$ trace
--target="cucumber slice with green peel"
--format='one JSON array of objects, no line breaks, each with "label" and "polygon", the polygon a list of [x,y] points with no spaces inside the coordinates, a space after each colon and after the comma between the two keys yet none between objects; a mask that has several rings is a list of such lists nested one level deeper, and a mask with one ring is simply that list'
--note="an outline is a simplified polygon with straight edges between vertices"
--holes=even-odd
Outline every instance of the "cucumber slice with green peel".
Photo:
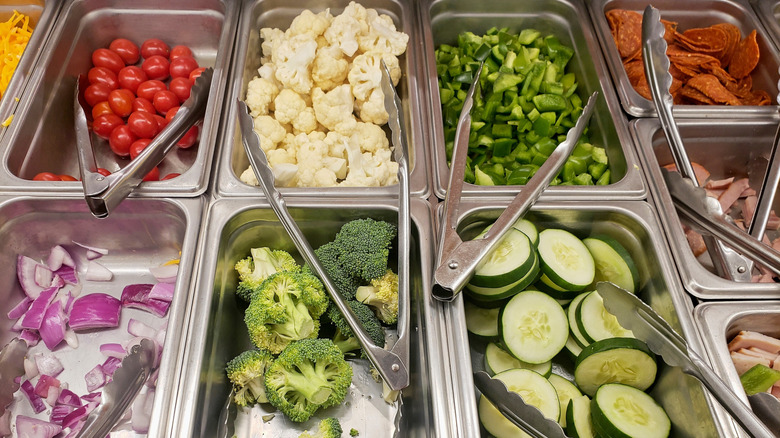
[{"label": "cucumber slice with green peel", "polygon": [[566,426],[566,413],[571,399],[582,396],[582,394],[578,388],[571,382],[567,379],[556,374],[552,374],[547,378],[555,388],[558,396],[561,409],[560,416],[558,422],[564,429]]},{"label": "cucumber slice with green peel", "polygon": [[778,381],[780,381],[780,371],[768,367],[762,364],[756,364],[745,372],[740,377],[740,381],[747,395],[752,395],[761,392],[765,392],[770,388]]},{"label": "cucumber slice with green peel", "polygon": [[535,261],[526,275],[515,282],[509,285],[498,287],[485,287],[477,286],[471,283],[466,285],[466,292],[478,302],[502,300],[513,296],[522,291],[529,285],[535,281],[540,271],[540,267],[538,259],[534,251],[533,257]]},{"label": "cucumber slice with green peel", "polygon": [[510,285],[525,277],[534,264],[537,256],[536,252],[527,236],[514,228],[510,228],[492,251],[481,261],[469,283],[474,286],[495,288]]},{"label": "cucumber slice with green peel", "polygon": [[512,227],[524,233],[535,247],[538,245],[538,230],[534,224],[530,221],[523,218],[519,218],[512,226]]},{"label": "cucumber slice with green peel", "polygon": [[565,300],[572,299],[582,291],[579,290],[573,291],[562,288],[552,282],[546,274],[542,273],[535,285],[538,289],[546,293],[552,297],[559,300]]},{"label": "cucumber slice with green peel", "polygon": [[576,359],[582,351],[583,347],[578,344],[574,339],[571,333],[565,345],[565,349],[569,352],[572,358],[576,361]]},{"label": "cucumber slice with green peel", "polygon": [[483,337],[494,337],[498,336],[498,316],[501,308],[482,308],[477,306],[467,301],[463,303],[467,330],[475,335]]},{"label": "cucumber slice with green peel", "polygon": [[657,367],[654,354],[650,351],[646,344],[634,338],[611,338],[595,342],[584,348],[577,359],[574,374],[576,384],[586,395],[593,396],[601,385],[612,383],[621,383],[644,390],[651,386],[655,379],[657,371]]},{"label": "cucumber slice with green peel", "polygon": [[633,338],[634,336],[631,331],[622,327],[615,316],[610,313],[605,309],[601,295],[597,293],[591,293],[580,302],[578,307],[575,312],[575,321],[582,336],[590,343],[601,340],[611,338]]},{"label": "cucumber slice with green peel", "polygon": [[602,235],[594,235],[583,240],[583,242],[590,252],[594,260],[596,269],[594,283],[601,281],[606,281],[611,282],[624,289],[630,292],[635,293],[639,286],[639,273],[634,261],[627,250],[618,241],[611,237]]},{"label": "cucumber slice with green peel", "polygon": [[564,310],[554,299],[542,292],[536,291],[523,291],[513,297],[501,311],[499,317],[499,331],[503,345],[508,352],[521,361],[533,364],[548,362],[563,349],[569,334],[568,321]]},{"label": "cucumber slice with green peel", "polygon": [[612,383],[601,386],[596,393],[591,403],[591,416],[595,432],[600,436],[622,438],[664,438],[669,436],[671,424],[669,418],[661,406],[657,404],[651,396],[634,387],[617,383]]},{"label": "cucumber slice with green peel", "polygon": [[580,331],[579,327],[576,320],[576,312],[582,300],[593,292],[585,292],[574,298],[567,308],[567,316],[569,324],[570,336],[581,349],[589,345],[590,343]]},{"label": "cucumber slice with green peel", "polygon": [[581,240],[571,233],[562,229],[547,229],[539,233],[539,242],[538,249],[542,267],[542,272],[559,288],[571,291],[581,290],[592,284],[595,274],[595,264],[592,256]]},{"label": "cucumber slice with green peel", "polygon": [[572,300],[573,299],[556,299],[557,302],[563,307],[568,306]]},{"label": "cucumber slice with green peel", "polygon": [[[523,369],[511,369],[498,374],[493,377],[502,381],[506,385],[508,390],[520,394],[524,402],[539,409],[546,418],[556,421],[560,414],[560,408],[556,391],[552,384],[545,378],[534,371]],[[498,438],[511,437],[524,437],[528,435],[503,416],[487,398],[482,396],[479,401],[478,412],[481,423],[487,432]]]},{"label": "cucumber slice with green peel", "polygon": [[466,301],[471,302],[475,305],[479,307],[486,308],[499,308],[504,306],[508,302],[511,297],[493,300],[485,299],[473,293],[467,288],[464,289]]},{"label": "cucumber slice with green peel", "polygon": [[491,376],[510,369],[528,369],[536,372],[545,377],[550,377],[552,370],[552,362],[550,361],[540,364],[531,364],[520,361],[504,350],[497,343],[489,343],[486,348],[485,355],[485,365],[487,371]]},{"label": "cucumber slice with green peel", "polygon": [[567,419],[565,429],[567,436],[574,438],[595,438],[591,417],[591,401],[588,396],[584,395],[571,399],[566,412]]}]

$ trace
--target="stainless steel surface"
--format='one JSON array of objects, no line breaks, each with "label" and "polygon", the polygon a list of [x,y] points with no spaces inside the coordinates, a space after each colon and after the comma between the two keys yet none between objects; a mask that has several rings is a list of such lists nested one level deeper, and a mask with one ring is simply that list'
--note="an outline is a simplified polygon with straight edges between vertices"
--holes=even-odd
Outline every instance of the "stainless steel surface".
[{"label": "stainless steel surface", "polygon": [[[23,254],[37,260],[45,260],[53,246],[59,244],[70,249],[78,263],[85,262],[84,250],[75,245],[74,241],[90,246],[108,249],[109,253],[98,260],[113,273],[113,280],[109,282],[82,281],[82,294],[100,292],[119,297],[125,285],[136,283],[155,283],[149,269],[180,257],[179,270],[172,303],[165,318],[161,318],[140,309],[124,308],[118,328],[77,333],[80,348],[74,349],[63,344],[53,352],[66,368],[57,378],[69,384],[69,388],[79,395],[87,393],[84,375],[97,364],[106,359],[97,347],[104,343],[128,341],[134,337],[127,332],[128,321],[132,318],[159,330],[167,321],[165,340],[157,378],[149,436],[167,436],[164,431],[172,415],[172,406],[181,371],[178,359],[188,347],[182,340],[186,332],[185,316],[191,303],[190,283],[195,271],[194,261],[204,199],[129,199],[120,206],[116,215],[106,219],[94,219],[82,198],[59,198],[40,194],[34,197],[0,197],[0,256],[2,269],[0,295],[3,315],[23,297],[24,293],[18,283],[15,270],[17,254]],[[36,416],[25,397],[18,391],[13,414]],[[14,322],[0,317],[0,344],[7,342],[15,333],[10,328]],[[30,349],[30,354],[49,351],[42,343]]]},{"label": "stainless steel surface", "polygon": [[780,51],[780,1],[776,0],[749,0],[752,7],[755,13],[767,31],[767,35],[771,40],[776,48]]},{"label": "stainless steel surface", "polygon": [[[744,299],[777,298],[780,294],[780,285],[773,283],[739,283],[727,280],[714,274],[709,258],[704,255],[697,259],[689,247],[681,222],[663,178],[660,167],[672,163],[672,158],[659,122],[655,119],[634,119],[629,126],[635,139],[652,196],[652,202],[657,206],[660,221],[667,238],[685,289],[697,297],[705,299]],[[751,163],[769,154],[778,122],[778,118],[760,118],[734,123],[730,120],[690,119],[678,120],[678,125],[691,161],[700,164],[711,172],[711,179],[750,177]],[[780,212],[780,200],[776,199],[773,204],[775,212]],[[777,237],[777,232],[771,231],[768,236],[770,240]],[[760,171],[762,175],[766,165]]]},{"label": "stainless steel surface", "polygon": [[15,382],[17,378],[25,374],[24,365],[24,360],[28,351],[27,342],[18,338],[14,338],[0,350],[0,415],[4,414],[7,407],[14,399],[14,394],[19,388],[19,384]]},{"label": "stainless steel surface", "polygon": [[[582,237],[595,233],[605,234],[614,238],[626,248],[636,263],[640,276],[639,296],[666,320],[683,336],[691,349],[699,352],[703,351],[701,341],[690,316],[693,306],[681,287],[654,211],[649,204],[642,202],[591,202],[587,206],[580,202],[536,203],[525,217],[541,228],[562,227]],[[722,419],[719,407],[710,400],[698,381],[675,368],[661,365],[651,394],[666,411],[672,422],[672,436],[693,436],[700,437],[729,436],[735,425]],[[452,384],[457,390],[453,407],[458,417],[460,436],[473,437],[480,434],[471,372],[484,369],[484,349],[486,342],[468,336],[463,313],[463,300],[459,298],[447,307],[443,317],[446,324],[446,350],[451,368]],[[494,220],[508,204],[507,200],[469,200],[462,202],[462,210],[458,218],[460,233],[466,238],[476,235],[488,222]],[[555,363],[552,371],[570,378],[573,364]]]},{"label": "stainless steel surface", "polygon": [[[392,17],[397,29],[410,35],[407,51],[398,59],[403,73],[398,88],[405,119],[409,121],[407,131],[407,141],[409,145],[410,191],[413,196],[425,198],[429,193],[427,146],[423,133],[423,122],[424,114],[418,102],[423,91],[418,82],[417,66],[420,48],[416,43],[419,39],[415,22],[414,10],[412,2],[397,0],[367,0],[359,3],[367,8],[373,8]],[[235,43],[227,98],[229,102],[245,98],[248,83],[255,76],[260,65],[261,52],[260,27],[274,27],[286,30],[294,18],[307,8],[317,14],[328,6],[332,15],[337,15],[349,4],[349,0],[341,0],[325,3],[315,0],[243,0]],[[239,129],[236,123],[235,109],[232,104],[226,107],[221,128],[223,135],[219,145],[220,155],[218,159],[213,187],[215,193],[222,197],[243,196],[254,196],[256,188],[246,184],[239,179],[242,172],[249,167],[249,161],[242,147]],[[364,197],[368,199],[383,196],[394,196],[399,190],[394,186],[359,188],[340,187],[324,188],[280,188],[284,196],[297,196]]]},{"label": "stainless steel surface", "polygon": [[[459,201],[464,183],[456,172],[452,173],[445,205],[445,216],[439,238],[440,246],[435,267],[433,294],[437,299],[448,301],[453,299],[469,281],[478,265],[496,246],[516,221],[523,216],[549,186],[550,182],[558,173],[578,142],[591,117],[598,98],[598,92],[594,92],[589,98],[583,112],[573,128],[569,130],[564,141],[557,147],[520,192],[514,198],[503,214],[497,219],[494,225],[481,239],[463,242],[459,237],[456,230],[457,226],[455,219],[458,212]],[[470,118],[461,113],[458,133],[468,136],[466,128],[470,125]],[[456,161],[466,161],[461,157],[465,156],[464,143],[460,143],[453,154],[461,156]],[[473,93],[475,81],[468,92]],[[464,112],[470,110],[464,103]]]},{"label": "stainless steel surface", "polygon": [[[245,257],[250,248],[260,245],[294,251],[294,246],[268,204],[255,199],[241,198],[221,198],[212,203],[200,242],[203,256],[194,293],[195,299],[188,320],[187,352],[182,361],[183,373],[175,407],[175,417],[170,429],[177,436],[213,436],[217,428],[217,418],[231,387],[224,374],[224,363],[252,345],[242,322],[243,306],[233,294],[238,280],[233,268],[236,261]],[[345,430],[355,427],[363,436],[393,436],[398,413],[402,413],[399,425],[400,436],[421,437],[455,437],[450,410],[452,390],[442,357],[441,306],[428,295],[433,246],[432,240],[431,213],[426,201],[411,199],[412,227],[410,265],[411,271],[410,386],[402,391],[402,407],[388,405],[381,397],[381,386],[368,375],[367,360],[355,360],[353,383],[344,404],[322,412],[317,416],[337,416]],[[369,202],[359,200],[292,198],[287,200],[289,211],[311,244],[316,247],[332,240],[339,228],[349,220],[366,217],[394,222],[398,219],[395,200],[376,200]],[[292,423],[266,404],[252,410],[254,432],[282,437],[297,437],[304,429],[313,427],[317,419],[301,424]],[[259,420],[262,415],[276,413],[275,418],[267,422]],[[391,250],[390,263],[394,265],[396,252]],[[239,420],[246,413],[239,411]]]},{"label": "stainless steel surface", "polygon": [[[772,148],[767,159],[768,163],[758,192],[758,199],[755,212],[751,221],[747,226],[747,230],[749,234],[761,241],[765,233],[768,220],[780,180],[780,160],[777,155],[777,151],[780,146],[780,125],[778,125],[775,135]],[[776,100],[780,103],[780,95],[779,93]],[[780,86],[780,79],[778,83]]]},{"label": "stainless steel surface", "polygon": [[664,362],[668,365],[681,368],[683,372],[695,377],[705,385],[710,392],[730,414],[732,418],[754,437],[772,438],[774,436],[763,422],[757,418],[746,404],[734,395],[720,378],[714,372],[701,356],[689,349],[684,339],[671,328],[668,323],[651,308],[633,294],[608,282],[600,282],[596,289],[603,299],[605,308],[618,319],[620,325],[632,331],[636,338],[646,343],[650,350],[661,356]]},{"label": "stainless steel surface", "polygon": [[759,418],[761,418],[770,430],[774,431],[775,436],[780,437],[780,400],[773,395],[766,393],[756,393],[748,396],[749,403],[751,408]]},{"label": "stainless steel surface", "polygon": [[536,407],[525,403],[522,397],[517,393],[508,390],[506,386],[501,380],[491,378],[489,374],[483,371],[476,371],[473,376],[476,387],[501,413],[515,425],[533,437],[540,438],[566,438],[566,436],[558,423],[545,417]]},{"label": "stainless steel surface", "polygon": [[101,403],[99,407],[91,411],[87,417],[78,438],[103,438],[109,433],[121,419],[148,379],[152,371],[156,353],[155,343],[151,339],[143,338],[138,344],[134,345],[128,353],[122,360],[121,365],[114,373],[111,381],[102,389]]},{"label": "stainless steel surface", "polygon": [[[144,183],[135,193],[140,196],[197,196],[204,192],[209,178],[227,79],[227,73],[238,14],[236,2],[221,0],[173,0],[162,3],[154,0],[71,0],[65,3],[30,77],[27,89],[15,112],[14,121],[0,141],[0,190],[18,192],[79,193],[83,190],[80,182],[42,182],[30,180],[39,172],[47,171],[78,176],[78,161],[72,124],[73,90],[76,76],[87,72],[91,66],[91,52],[97,48],[106,47],[114,38],[123,37],[140,44],[149,37],[158,37],[171,45],[184,44],[190,46],[199,65],[214,68],[214,77],[197,147],[172,151],[160,167],[161,176],[175,171],[182,175],[171,180]],[[101,141],[100,151],[96,156],[99,165],[113,172],[126,165],[127,160],[119,158],[111,151],[105,141]]]},{"label": "stainless steel surface", "polygon": [[[420,72],[428,97],[423,103],[430,114],[427,143],[432,152],[433,194],[444,199],[449,174],[443,132],[443,126],[434,51],[441,43],[454,44],[459,33],[467,30],[480,34],[494,26],[507,27],[515,31],[525,28],[534,28],[548,34],[553,34],[563,43],[574,49],[575,53],[567,68],[577,76],[582,98],[594,91],[599,91],[605,99],[599,99],[589,129],[591,143],[605,148],[609,159],[613,183],[607,186],[554,186],[545,192],[544,198],[560,200],[572,197],[587,199],[644,199],[647,191],[626,125],[627,121],[615,94],[584,4],[576,0],[535,0],[531,1],[493,0],[478,2],[466,0],[423,0],[418,3],[421,43],[424,48],[425,59]],[[464,183],[464,196],[516,195],[520,186],[480,186]]]},{"label": "stainless steel surface", "polygon": [[[699,0],[695,2],[682,2],[675,0],[659,0],[651,3],[660,10],[663,19],[679,23],[678,28],[682,30],[703,27],[725,22],[736,25],[745,38],[753,29],[757,30],[760,55],[760,62],[752,74],[754,87],[765,90],[772,96],[777,94],[777,72],[780,65],[780,52],[767,40],[767,34],[747,0]],[[633,88],[629,81],[612,37],[605,13],[612,9],[624,9],[636,11],[641,14],[648,2],[640,0],[589,0],[588,7],[592,21],[623,108],[630,115],[637,117],[652,117],[657,115],[652,102],[639,95]],[[728,106],[674,105],[674,115],[679,118],[749,118],[772,115],[778,111],[777,105],[763,106]]]}]

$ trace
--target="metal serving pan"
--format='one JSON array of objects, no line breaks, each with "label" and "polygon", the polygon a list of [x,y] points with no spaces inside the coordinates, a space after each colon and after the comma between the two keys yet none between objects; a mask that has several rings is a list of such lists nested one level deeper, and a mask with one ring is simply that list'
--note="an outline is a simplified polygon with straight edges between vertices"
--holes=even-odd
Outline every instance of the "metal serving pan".
[{"label": "metal serving pan", "polygon": [[[174,179],[144,183],[134,194],[152,196],[197,196],[206,190],[217,133],[238,11],[235,2],[220,0],[178,0],[162,3],[154,0],[126,1],[73,0],[65,4],[30,81],[28,92],[19,104],[14,121],[0,144],[2,155],[0,162],[0,190],[11,191],[82,192],[81,182],[48,182],[30,181],[35,174],[46,171],[79,177],[76,142],[72,116],[75,77],[90,70],[92,50],[107,46],[115,38],[124,37],[138,44],[149,38],[159,38],[171,45],[184,44],[191,48],[199,65],[214,67],[214,76],[197,147],[186,149],[174,148],[160,167],[161,176],[175,171],[182,175]],[[99,166],[114,171],[128,163],[111,152],[106,142],[95,143],[95,155]]]},{"label": "metal serving pan", "polygon": [[750,3],[761,22],[767,31],[767,34],[774,44],[776,48],[780,48],[780,8],[780,2],[772,0],[766,1],[768,0],[750,0]]},{"label": "metal serving pan", "polygon": [[[449,168],[446,157],[441,107],[434,51],[441,44],[454,44],[458,34],[467,30],[481,35],[491,27],[507,27],[516,31],[526,28],[535,28],[546,34],[554,34],[562,43],[574,48],[575,54],[569,64],[569,70],[575,72],[578,78],[580,95],[585,97],[595,90],[601,93],[589,127],[589,135],[594,144],[606,148],[610,163],[613,183],[607,186],[554,186],[545,191],[545,199],[558,199],[574,197],[606,199],[644,199],[647,189],[636,165],[637,161],[626,126],[626,119],[614,94],[599,47],[584,6],[577,0],[531,1],[491,0],[479,2],[464,0],[424,0],[419,2],[420,26],[425,59],[420,66],[428,97],[425,102],[429,114],[428,141],[431,146],[434,193],[442,199],[445,194],[449,177]],[[465,183],[463,190],[464,196],[481,195],[515,195],[519,186],[479,186]]]},{"label": "metal serving pan", "polygon": [[[0,121],[4,121],[12,114],[18,103],[30,75],[40,54],[40,49],[46,41],[60,11],[62,3],[56,0],[42,0],[23,2],[11,0],[0,2],[0,21],[7,21],[16,11],[30,17],[30,26],[34,29],[23,54],[22,55],[0,103]],[[8,128],[0,128],[0,138],[6,132]]]},{"label": "metal serving pan", "polygon": [[[660,10],[662,18],[679,23],[679,29],[704,27],[724,22],[736,25],[744,36],[757,29],[760,54],[759,64],[752,73],[754,87],[766,90],[773,99],[777,94],[777,74],[780,63],[780,54],[775,46],[768,39],[768,34],[747,1],[737,0],[702,0],[695,2],[682,2],[674,0],[662,0],[653,2],[653,6]],[[657,116],[652,102],[639,95],[633,88],[629,81],[612,37],[605,13],[612,9],[627,9],[642,13],[648,2],[637,0],[590,0],[588,4],[591,17],[624,110],[630,115],[638,117]],[[718,118],[751,117],[776,113],[778,109],[772,100],[773,105],[765,106],[739,106],[675,105],[673,110],[675,117],[714,117]]]},{"label": "metal serving pan", "polygon": [[[630,124],[630,129],[635,137],[643,167],[658,209],[661,223],[665,231],[684,286],[691,294],[704,299],[742,299],[775,298],[780,297],[780,283],[739,283],[719,277],[711,269],[711,262],[706,254],[696,258],[691,250],[659,167],[674,162],[658,119],[635,119]],[[701,164],[710,171],[713,179],[750,176],[751,186],[758,191],[766,166],[766,160],[769,156],[778,122],[775,117],[741,121],[737,124],[730,120],[701,119],[679,120],[678,125],[691,161]],[[780,198],[775,197],[774,210],[780,213]],[[772,239],[777,237],[777,232],[769,232],[768,237]]]},{"label": "metal serving pan", "polygon": [[[684,336],[693,350],[702,351],[702,346],[691,317],[693,307],[680,285],[653,209],[647,202],[615,201],[611,202],[594,202],[584,206],[582,202],[542,202],[535,205],[525,217],[535,223],[539,228],[562,227],[583,238],[593,233],[605,234],[619,241],[632,255],[640,274],[639,296],[668,321],[673,328]],[[716,407],[712,406],[698,381],[675,368],[666,366],[659,358],[659,371],[657,379],[650,393],[666,411],[672,422],[672,436],[717,437],[730,423],[723,423]],[[443,313],[447,324],[446,343],[454,389],[461,389],[454,404],[462,410],[457,414],[461,436],[471,437],[480,436],[480,426],[477,413],[477,401],[472,378],[472,371],[483,370],[485,341],[469,335],[466,328],[463,305],[463,294]],[[496,201],[491,202],[465,200],[460,203],[459,232],[464,238],[470,238],[499,216],[508,203]],[[559,355],[554,361],[553,372],[572,378],[573,366],[570,360]]]},{"label": "metal serving pan", "polygon": [[[167,330],[157,382],[149,436],[166,436],[161,432],[169,420],[174,393],[180,372],[177,363],[183,344],[185,315],[190,301],[190,280],[194,272],[195,251],[204,202],[201,198],[183,199],[130,199],[118,208],[116,215],[106,219],[95,219],[84,202],[76,198],[63,199],[46,196],[26,197],[2,196],[0,201],[0,257],[2,264],[0,301],[2,305],[0,328],[0,344],[4,345],[16,335],[10,328],[13,323],[4,315],[25,296],[16,276],[16,259],[18,254],[45,261],[52,247],[59,244],[70,249],[76,260],[84,260],[83,254],[73,242],[106,249],[109,253],[96,260],[114,273],[111,282],[85,281],[81,270],[82,296],[95,292],[107,293],[119,298],[125,285],[136,283],[156,283],[148,269],[180,257],[179,269],[174,298],[166,316],[161,318],[140,309],[124,308],[121,313],[120,326],[114,329],[81,332],[77,334],[79,345],[76,350],[63,343],[52,352],[66,368],[58,378],[79,395],[87,394],[84,375],[107,358],[97,348],[104,343],[128,341],[134,337],[127,332],[128,321],[133,318],[159,330],[167,321]],[[12,413],[35,416],[26,398],[18,392]],[[49,351],[42,342],[30,349],[30,354]]]},{"label": "metal serving pan", "polygon": [[[328,1],[304,0],[244,0],[234,48],[234,59],[231,67],[230,86],[222,124],[223,136],[220,142],[220,155],[214,188],[220,196],[251,196],[256,193],[256,188],[243,182],[238,178],[250,165],[242,144],[236,116],[235,99],[245,99],[248,82],[258,74],[256,70],[260,67],[261,49],[260,28],[271,27],[286,30],[294,18],[307,8],[316,14],[328,7],[334,16],[340,14],[348,4],[349,0]],[[423,113],[419,104],[421,89],[418,83],[417,67],[420,48],[412,2],[396,0],[367,0],[359,3],[391,17],[397,29],[409,35],[408,49],[399,59],[403,75],[397,88],[402,104],[406,123],[410,165],[410,192],[413,196],[427,197],[429,192],[427,154],[423,136]],[[282,193],[286,196],[295,196],[370,197],[397,196],[397,185],[382,187],[359,188],[345,187],[319,188],[281,188]]]},{"label": "metal serving pan", "polygon": [[[251,247],[266,246],[295,252],[295,247],[270,207],[265,202],[246,198],[221,198],[211,205],[201,239],[202,258],[199,269],[186,343],[188,347],[182,368],[183,376],[178,394],[171,436],[215,436],[219,415],[231,389],[224,373],[225,363],[251,346],[243,319],[244,306],[234,294],[238,279],[233,267],[236,261],[246,257]],[[268,404],[253,409],[255,433],[278,437],[296,437],[304,430],[313,428],[319,419],[329,416],[338,417],[345,431],[355,428],[364,436],[454,437],[448,422],[453,420],[448,410],[451,403],[450,388],[443,356],[439,313],[442,303],[435,302],[429,295],[433,244],[430,208],[426,202],[413,198],[411,205],[412,228],[411,257],[411,322],[410,386],[402,392],[400,408],[388,404],[381,398],[381,386],[369,376],[365,360],[353,361],[355,375],[345,403],[321,412],[307,422],[296,425]],[[332,239],[343,224],[353,219],[369,217],[396,223],[398,210],[393,202],[337,199],[326,201],[298,197],[287,199],[288,209],[314,248]],[[260,421],[260,416],[277,413],[271,421]],[[391,266],[395,268],[395,253],[391,252]],[[398,433],[394,435],[396,420]]]},{"label": "metal serving pan", "polygon": [[694,310],[693,319],[704,341],[706,350],[714,369],[733,391],[747,403],[748,400],[729,354],[728,343],[740,330],[748,330],[757,331],[769,336],[780,337],[780,301],[730,301],[728,302],[708,302],[697,305]]}]

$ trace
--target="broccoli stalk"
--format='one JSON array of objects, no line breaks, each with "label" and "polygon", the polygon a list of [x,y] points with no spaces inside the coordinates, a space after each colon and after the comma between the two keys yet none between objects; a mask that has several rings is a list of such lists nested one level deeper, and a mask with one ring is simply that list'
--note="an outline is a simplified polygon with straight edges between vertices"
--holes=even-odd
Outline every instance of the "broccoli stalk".
[{"label": "broccoli stalk", "polygon": [[254,248],[250,250],[251,256],[238,261],[235,265],[235,269],[239,275],[239,284],[235,293],[243,300],[249,301],[253,292],[259,288],[263,281],[276,272],[285,271],[297,272],[301,268],[289,253],[281,250],[272,250],[266,247]]},{"label": "broccoli stalk", "polygon": [[376,315],[381,321],[387,324],[393,324],[397,322],[398,316],[398,287],[399,289],[398,275],[388,269],[384,276],[371,280],[370,285],[357,287],[356,296],[356,300],[373,308]]},{"label": "broccoli stalk", "polygon": [[395,225],[382,221],[365,218],[351,221],[342,226],[335,238],[334,243],[339,251],[339,260],[348,274],[354,277],[367,281],[383,276],[387,269],[387,263],[389,255],[389,248],[396,236],[397,232]]},{"label": "broccoli stalk", "polygon": [[342,427],[338,419],[331,417],[320,420],[317,433],[307,431],[302,433],[298,438],[341,438],[343,431]]},{"label": "broccoli stalk", "polygon": [[[332,339],[344,354],[359,350],[361,346],[357,338],[351,329],[347,321],[343,316],[335,304],[331,303],[327,311],[327,316],[337,329]],[[345,302],[352,310],[371,340],[380,347],[384,346],[385,337],[383,329],[380,322],[369,307],[353,300]]]},{"label": "broccoli stalk", "polygon": [[242,407],[252,405],[258,403],[267,403],[268,400],[265,393],[264,378],[264,374],[269,365],[273,362],[273,357],[270,352],[263,350],[248,350],[233,359],[226,364],[226,373],[228,378],[232,384],[235,392],[234,398],[235,404]]}]

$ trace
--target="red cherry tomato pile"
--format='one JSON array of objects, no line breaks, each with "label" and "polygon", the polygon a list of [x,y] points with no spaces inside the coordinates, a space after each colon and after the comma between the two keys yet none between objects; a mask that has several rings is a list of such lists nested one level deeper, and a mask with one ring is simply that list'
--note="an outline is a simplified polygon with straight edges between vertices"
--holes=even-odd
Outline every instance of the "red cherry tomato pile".
[{"label": "red cherry tomato pile", "polygon": [[[128,39],[119,38],[112,41],[108,48],[98,48],[92,54],[93,67],[88,73],[89,86],[85,89],[84,98],[91,108],[93,120],[92,129],[99,136],[107,140],[110,148],[118,156],[134,159],[171,120],[181,104],[189,97],[192,85],[205,68],[199,67],[189,47],[179,45],[171,48],[160,39],[148,39],[139,47]],[[185,149],[193,146],[198,140],[198,127],[194,126],[176,143],[180,148]],[[145,177],[144,181],[159,180],[159,170],[156,168]],[[161,179],[171,179],[179,174],[169,174]]]}]

